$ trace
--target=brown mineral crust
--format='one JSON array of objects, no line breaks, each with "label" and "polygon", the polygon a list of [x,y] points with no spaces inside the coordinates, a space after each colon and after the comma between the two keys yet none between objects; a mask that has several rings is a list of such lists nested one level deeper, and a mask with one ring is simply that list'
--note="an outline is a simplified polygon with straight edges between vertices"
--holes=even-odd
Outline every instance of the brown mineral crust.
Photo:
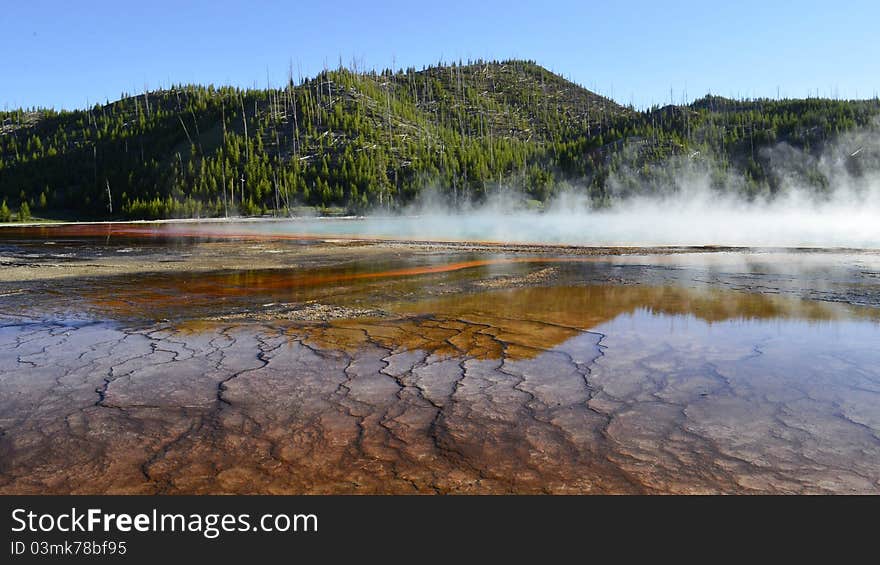
[{"label": "brown mineral crust", "polygon": [[[692,352],[694,358],[678,370],[666,349],[645,345],[643,337],[610,357],[601,346],[617,351],[630,336],[608,338],[589,329],[621,313],[642,311],[662,298],[668,312],[687,312],[711,322],[765,316],[822,321],[842,315],[843,308],[828,304],[819,309],[780,297],[708,297],[680,290],[627,287],[608,290],[558,287],[508,290],[422,303],[400,318],[322,322],[192,322],[130,331],[107,324],[37,326],[26,332],[3,331],[3,379],[1,492],[264,492],[774,492],[875,491],[867,463],[879,455],[855,424],[805,428],[769,402],[743,403],[738,397],[762,382],[733,385],[719,375],[726,363],[752,363],[755,345],[735,341]],[[765,433],[805,435],[799,445],[827,446],[827,429],[838,435],[839,446],[855,441],[844,467],[825,455],[815,464],[788,454],[778,469],[760,444],[738,447],[744,437],[756,438]],[[855,421],[879,423],[855,396],[850,410]],[[728,422],[752,421],[755,431],[720,436]],[[809,410],[830,418],[825,399]],[[725,309],[706,310],[702,301],[714,304],[725,298]],[[694,362],[705,355],[716,368],[709,370]],[[865,464],[852,464],[855,453],[869,454]],[[769,418],[792,423],[759,427]],[[500,315],[497,304],[512,305]],[[819,466],[802,475],[804,465]],[[836,484],[824,479],[835,472]]]},{"label": "brown mineral crust", "polygon": [[[3,279],[0,336],[0,492],[7,493],[791,493],[880,493],[880,363],[876,348],[878,309],[844,304],[857,296],[870,303],[877,292],[870,264],[797,273],[742,266],[694,269],[682,257],[546,257],[520,246],[517,257],[473,256],[474,246],[419,246],[365,242],[287,248],[264,240],[245,252],[233,241],[196,242],[168,253],[181,258],[164,272],[131,275],[156,266],[141,259],[97,258],[94,265],[117,266],[124,275],[52,278],[48,271],[88,272],[88,264],[72,263],[9,267],[19,274]],[[28,268],[35,276],[25,282],[15,279]]]}]

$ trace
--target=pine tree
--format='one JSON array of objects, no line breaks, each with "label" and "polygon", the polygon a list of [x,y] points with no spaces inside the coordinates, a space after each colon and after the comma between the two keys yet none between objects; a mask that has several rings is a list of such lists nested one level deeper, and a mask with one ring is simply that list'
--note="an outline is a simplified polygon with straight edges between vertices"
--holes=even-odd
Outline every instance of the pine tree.
[{"label": "pine tree", "polygon": [[22,222],[27,221],[31,219],[31,213],[30,208],[27,202],[23,201],[19,207],[18,216],[18,220]]}]

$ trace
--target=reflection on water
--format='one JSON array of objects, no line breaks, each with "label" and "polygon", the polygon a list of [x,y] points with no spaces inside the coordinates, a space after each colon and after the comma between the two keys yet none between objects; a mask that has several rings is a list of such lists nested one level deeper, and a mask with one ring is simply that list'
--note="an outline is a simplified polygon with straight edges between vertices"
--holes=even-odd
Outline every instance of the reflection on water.
[{"label": "reflection on water", "polygon": [[[880,333],[877,310],[770,295],[678,286],[568,284],[583,276],[583,264],[563,264],[562,284],[489,290],[468,284],[501,267],[504,276],[528,273],[545,265],[474,263],[469,260],[453,264],[388,265],[329,270],[220,274],[183,279],[156,277],[94,281],[66,299],[91,313],[91,322],[13,323],[0,328],[0,492],[879,492],[880,483]],[[368,302],[384,312],[374,318],[321,321],[205,317],[226,310],[218,301],[277,297]],[[152,308],[184,310],[175,322],[130,325],[127,320]],[[424,295],[425,283],[453,286],[454,292]]]},{"label": "reflection on water", "polygon": [[682,489],[685,483],[713,491],[713,484],[729,484],[758,491],[805,492],[877,492],[880,488],[880,330],[876,323],[842,318],[817,322],[801,319],[739,320],[710,324],[691,315],[667,316],[638,310],[595,328],[604,334],[605,354],[591,370],[591,382],[597,391],[588,406],[611,416],[606,436],[616,446],[614,460],[628,471],[661,488]]},{"label": "reflection on water", "polygon": [[390,348],[422,349],[436,355],[465,355],[475,358],[499,358],[502,351],[512,358],[529,358],[544,350],[552,348],[588,330],[592,330],[623,315],[641,311],[656,315],[687,316],[710,324],[726,321],[738,322],[752,320],[802,320],[811,324],[852,319],[880,320],[880,314],[877,310],[830,303],[813,302],[773,295],[675,287],[603,286],[520,288],[451,295],[434,299],[385,305],[388,310],[411,315],[384,322],[357,320],[335,322],[328,326],[312,329],[310,336],[323,346],[338,346],[354,352],[372,339]]},{"label": "reflection on water", "polygon": [[[0,492],[274,493],[309,492],[880,492],[880,309],[848,304],[877,304],[877,255],[733,253],[624,257],[486,255],[444,251],[419,254],[394,251],[373,254],[307,255],[295,252],[276,264],[200,272],[189,270],[4,282],[0,292]],[[277,246],[184,245],[169,236],[209,237],[196,226],[108,225],[27,230],[7,239],[14,261],[50,257],[52,262],[81,262],[104,253],[141,254],[147,236],[158,253],[175,248],[174,261],[188,262],[206,254],[276,252]],[[241,236],[229,227],[222,237]]]},{"label": "reflection on water", "polygon": [[[859,308],[839,303],[841,298],[872,303],[876,290],[863,282],[844,280],[816,284],[824,271],[790,271],[779,275],[754,274],[752,266],[742,275],[732,266],[722,272],[657,268],[648,271],[644,265],[670,263],[666,257],[604,258],[600,257],[488,255],[459,253],[422,255],[349,261],[342,265],[317,268],[297,265],[272,268],[202,272],[189,270],[53,280],[32,291],[12,286],[17,312],[32,312],[35,317],[85,315],[94,319],[141,320],[147,321],[216,318],[233,312],[260,314],[267,305],[301,305],[315,302],[380,309],[405,314],[429,310],[500,318],[500,312],[521,320],[535,318],[581,329],[642,306],[664,313],[692,313],[711,322],[731,318],[801,317],[816,320],[850,317],[878,318],[877,309]],[[833,298],[835,302],[797,299],[798,293]],[[753,292],[728,292],[722,286],[747,289]]]},{"label": "reflection on water", "polygon": [[[487,268],[500,267],[507,273],[516,273],[531,264],[586,263],[595,259],[584,257],[511,257],[495,256],[489,258],[458,260],[430,257],[409,261],[354,263],[342,268],[306,269],[275,269],[201,273],[147,274],[96,281],[80,291],[91,307],[114,318],[127,317],[149,317],[161,312],[167,314],[163,318],[178,318],[187,310],[199,309],[201,315],[212,308],[216,309],[223,303],[231,303],[244,307],[255,308],[267,301],[305,302],[343,291],[363,299],[385,287],[392,286],[398,293],[439,282],[424,276],[452,274],[468,270],[473,277],[486,274]],[[382,286],[369,286],[371,281],[378,281]],[[457,279],[446,277],[444,281],[453,281]],[[413,281],[409,277],[423,277]]]}]

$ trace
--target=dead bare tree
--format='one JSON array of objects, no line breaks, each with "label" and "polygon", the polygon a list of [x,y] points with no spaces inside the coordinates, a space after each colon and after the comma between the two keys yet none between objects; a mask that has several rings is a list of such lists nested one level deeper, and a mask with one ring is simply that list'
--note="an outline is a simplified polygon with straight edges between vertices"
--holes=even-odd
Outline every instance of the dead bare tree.
[{"label": "dead bare tree", "polygon": [[194,145],[193,141],[180,114],[178,114],[178,118],[182,126],[188,140],[191,146]]},{"label": "dead bare tree", "polygon": [[299,150],[299,136],[297,110],[297,97],[296,90],[293,84],[293,73],[292,62],[291,60],[289,71],[288,83],[289,95],[291,102],[291,109],[293,118],[292,122],[293,152],[294,158],[298,156]]},{"label": "dead bare tree", "polygon": [[242,115],[242,119],[244,131],[244,137],[246,152],[246,160],[249,161],[250,159],[248,141],[247,121],[246,116],[246,112],[244,104],[244,98],[242,93],[239,93]]},{"label": "dead bare tree", "polygon": [[[228,218],[227,186],[226,155],[224,154],[221,159],[222,163],[222,181],[224,204],[224,217]],[[225,153],[226,136],[225,105],[225,101],[221,101],[221,113],[222,135],[222,140],[224,151]]]},{"label": "dead bare tree", "polygon": [[149,104],[148,91],[148,87],[145,83],[144,88],[144,98],[146,110],[147,118],[151,117],[151,109]]}]

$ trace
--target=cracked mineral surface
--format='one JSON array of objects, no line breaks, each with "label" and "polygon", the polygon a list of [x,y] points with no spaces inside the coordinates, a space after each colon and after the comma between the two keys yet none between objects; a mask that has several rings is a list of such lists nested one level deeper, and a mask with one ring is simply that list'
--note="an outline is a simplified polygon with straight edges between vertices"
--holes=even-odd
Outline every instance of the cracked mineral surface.
[{"label": "cracked mineral surface", "polygon": [[880,487],[880,255],[854,251],[686,250],[586,250],[252,238],[167,237],[43,229],[0,232],[0,471],[0,493],[875,493]]}]

